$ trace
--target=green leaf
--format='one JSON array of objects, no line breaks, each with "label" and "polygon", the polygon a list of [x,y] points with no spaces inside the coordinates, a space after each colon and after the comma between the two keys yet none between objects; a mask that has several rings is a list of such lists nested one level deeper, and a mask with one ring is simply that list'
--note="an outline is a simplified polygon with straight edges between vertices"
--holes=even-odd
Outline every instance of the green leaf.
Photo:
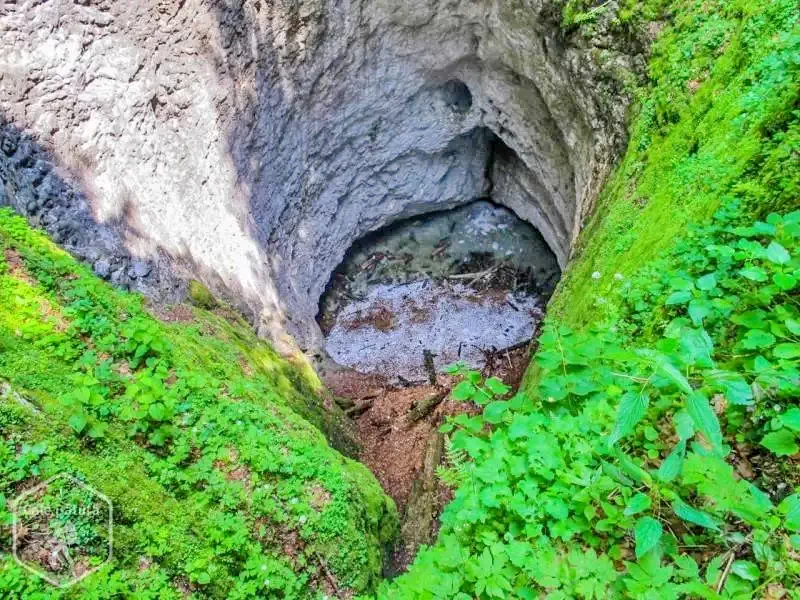
[{"label": "green leaf", "polygon": [[769,261],[781,265],[787,264],[791,259],[789,252],[780,244],[776,241],[772,241],[767,248],[766,252],[766,256]]},{"label": "green leaf", "polygon": [[793,407],[779,417],[782,424],[792,430],[800,432],[800,408]]},{"label": "green leaf", "polygon": [[491,377],[486,380],[485,385],[494,395],[501,396],[506,394],[510,391],[510,387],[504,384],[502,380],[496,377]]},{"label": "green leaf", "polygon": [[211,577],[209,573],[205,572],[201,572],[193,576],[195,582],[201,585],[208,585],[211,581]]},{"label": "green leaf", "polygon": [[711,273],[699,278],[696,283],[697,288],[703,291],[709,291],[715,288],[717,284],[715,273]]},{"label": "green leaf", "polygon": [[776,345],[773,349],[773,354],[776,358],[785,359],[791,359],[800,357],[800,343],[783,343]]},{"label": "green leaf", "polygon": [[752,404],[753,396],[752,388],[740,374],[735,372],[719,370],[715,370],[710,373],[709,379],[717,386],[722,389],[725,396],[731,404],[742,405],[747,405]]},{"label": "green leaf", "polygon": [[471,399],[477,390],[473,384],[469,381],[463,380],[451,390],[451,399],[458,401],[467,401]]},{"label": "green leaf", "polygon": [[663,534],[663,528],[660,522],[650,517],[643,517],[635,524],[635,554],[637,558],[640,558],[657,546]]},{"label": "green leaf", "polygon": [[779,456],[783,456],[794,455],[800,451],[796,441],[795,435],[788,429],[782,428],[777,431],[772,432],[768,434],[762,439],[761,444],[775,454]]},{"label": "green leaf", "polygon": [[624,511],[624,516],[631,516],[639,513],[651,507],[651,501],[650,497],[642,493],[638,493],[630,499]]},{"label": "green leaf", "polygon": [[88,433],[88,436],[93,439],[99,439],[105,436],[106,431],[108,427],[108,424],[98,422],[91,426]]},{"label": "green leaf", "polygon": [[759,567],[754,562],[742,560],[737,560],[732,565],[731,572],[739,577],[748,581],[756,581],[760,578],[761,574]]},{"label": "green leaf", "polygon": [[618,409],[615,427],[609,438],[608,444],[611,446],[624,437],[630,434],[644,416],[649,404],[649,396],[635,392],[628,392],[622,396]]},{"label": "green leaf", "polygon": [[797,284],[797,279],[795,276],[784,273],[777,273],[773,275],[773,281],[777,287],[783,291],[789,291],[793,289]]},{"label": "green leaf", "polygon": [[686,441],[680,441],[660,466],[655,475],[663,482],[670,482],[677,478],[681,471],[686,447]]},{"label": "green leaf", "polygon": [[722,435],[719,421],[716,415],[712,409],[708,400],[701,392],[694,392],[687,397],[687,411],[691,417],[696,427],[701,431],[716,450],[721,451],[722,447]]},{"label": "green leaf", "polygon": [[85,414],[81,412],[73,414],[69,419],[68,423],[75,432],[80,434],[85,428],[87,424],[87,418]]},{"label": "green leaf", "polygon": [[484,407],[483,415],[485,420],[490,423],[495,424],[499,423],[503,420],[504,416],[508,410],[509,406],[508,402],[504,401],[495,401],[488,404]]},{"label": "green leaf", "polygon": [[719,527],[713,517],[707,513],[694,508],[679,499],[673,503],[673,509],[676,515],[685,521],[715,531],[719,531]]},{"label": "green leaf", "polygon": [[712,307],[708,301],[704,299],[694,299],[690,301],[688,308],[688,313],[694,325],[701,326],[704,319],[711,313]]},{"label": "green leaf", "polygon": [[791,531],[800,531],[800,494],[792,494],[783,500],[778,507],[779,512],[785,516],[785,528]]},{"label": "green leaf", "polygon": [[167,411],[164,403],[157,402],[150,405],[148,411],[151,418],[156,421],[161,421],[165,419]]},{"label": "green leaf", "polygon": [[768,324],[766,320],[767,314],[764,310],[756,309],[739,314],[733,315],[730,320],[735,323],[741,325],[749,329],[763,329],[767,328]]},{"label": "green leaf", "polygon": [[675,366],[671,364],[666,356],[659,352],[646,349],[641,349],[636,351],[637,355],[644,357],[652,361],[655,365],[658,371],[669,379],[681,390],[688,394],[692,392],[693,389],[686,378]]},{"label": "green leaf", "polygon": [[676,431],[681,441],[687,441],[694,435],[695,431],[693,419],[689,413],[682,410],[674,415],[673,420]]},{"label": "green leaf", "polygon": [[749,349],[753,350],[768,347],[775,343],[776,339],[771,333],[759,330],[749,330],[742,340],[742,345],[745,349]]},{"label": "green leaf", "polygon": [[785,322],[786,327],[792,334],[796,335],[800,335],[800,322],[794,319],[788,318]]},{"label": "green leaf", "polygon": [[668,306],[685,304],[692,299],[692,293],[687,290],[673,292],[668,298],[665,303]]},{"label": "green leaf", "polygon": [[748,267],[740,270],[739,274],[748,279],[754,281],[758,282],[762,282],[767,281],[768,277],[766,272],[763,268],[757,267]]}]

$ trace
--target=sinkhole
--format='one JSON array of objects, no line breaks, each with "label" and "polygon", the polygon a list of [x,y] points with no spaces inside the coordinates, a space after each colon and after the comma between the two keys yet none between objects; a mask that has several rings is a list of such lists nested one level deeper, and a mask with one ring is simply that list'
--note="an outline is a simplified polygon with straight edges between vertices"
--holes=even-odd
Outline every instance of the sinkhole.
[{"label": "sinkhole", "polygon": [[527,343],[534,335],[546,303],[560,275],[558,261],[538,230],[506,208],[483,199],[453,209],[434,211],[396,222],[356,240],[332,275],[319,304],[317,320],[325,339],[325,351],[336,363],[364,374],[375,374],[408,383],[421,383],[450,363],[462,361],[474,368],[483,368],[489,353],[500,353]]}]

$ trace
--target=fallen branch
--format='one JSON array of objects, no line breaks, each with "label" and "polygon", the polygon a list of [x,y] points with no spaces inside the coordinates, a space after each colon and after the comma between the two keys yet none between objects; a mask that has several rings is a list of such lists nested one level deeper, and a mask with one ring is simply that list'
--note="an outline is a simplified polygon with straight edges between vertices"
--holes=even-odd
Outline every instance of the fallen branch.
[{"label": "fallen branch", "polygon": [[365,401],[350,408],[345,411],[345,414],[349,417],[354,419],[359,417],[372,407],[374,403],[374,398]]},{"label": "fallen branch", "polygon": [[415,402],[414,403],[408,413],[407,420],[408,424],[411,425],[427,417],[444,399],[448,395],[448,390],[441,390],[422,399]]}]

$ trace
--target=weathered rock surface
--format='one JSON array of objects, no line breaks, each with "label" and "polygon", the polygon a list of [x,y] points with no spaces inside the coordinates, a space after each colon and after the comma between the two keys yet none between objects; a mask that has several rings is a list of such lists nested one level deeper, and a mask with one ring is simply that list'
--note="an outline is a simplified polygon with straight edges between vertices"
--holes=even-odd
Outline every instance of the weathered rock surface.
[{"label": "weathered rock surface", "polygon": [[[0,7],[0,110],[3,115],[0,198],[45,227],[111,282],[170,298],[180,292],[179,276],[189,274],[241,303],[258,320],[264,334],[293,333],[304,347],[319,347],[321,337],[313,315],[330,274],[354,240],[397,219],[461,204],[489,195],[538,227],[563,266],[579,226],[622,140],[626,100],[614,73],[638,69],[638,58],[620,50],[599,24],[596,38],[563,35],[560,26],[557,0],[269,0],[162,0],[23,0]],[[614,16],[613,0],[605,14]]]}]

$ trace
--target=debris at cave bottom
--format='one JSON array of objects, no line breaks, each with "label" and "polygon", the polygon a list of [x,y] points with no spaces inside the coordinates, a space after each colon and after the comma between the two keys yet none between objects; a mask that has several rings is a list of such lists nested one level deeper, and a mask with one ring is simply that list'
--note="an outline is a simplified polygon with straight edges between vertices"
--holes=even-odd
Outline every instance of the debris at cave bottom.
[{"label": "debris at cave bottom", "polygon": [[433,366],[437,370],[460,360],[479,368],[485,364],[487,353],[516,345],[532,338],[543,312],[538,297],[499,291],[480,293],[463,284],[425,280],[402,285],[376,285],[370,289],[362,300],[355,301],[341,309],[327,338],[326,350],[334,361],[363,373],[377,373],[414,382],[430,381]]},{"label": "debris at cave bottom", "polygon": [[[338,368],[325,371],[323,380],[341,407],[360,409],[352,412],[358,441],[361,448],[360,459],[375,475],[388,495],[395,500],[401,515],[401,535],[386,567],[386,574],[390,576],[404,571],[413,559],[420,544],[428,543],[436,537],[439,525],[438,519],[442,509],[452,497],[452,491],[439,480],[436,471],[442,460],[442,439],[438,429],[447,417],[462,413],[477,414],[481,408],[471,403],[454,401],[449,396],[450,389],[459,381],[456,377],[438,374],[436,386],[425,383],[408,386],[392,386],[385,377],[361,374],[351,369]],[[514,389],[518,388],[530,358],[529,344],[524,343],[512,348],[486,352],[483,376],[499,376]]]}]

